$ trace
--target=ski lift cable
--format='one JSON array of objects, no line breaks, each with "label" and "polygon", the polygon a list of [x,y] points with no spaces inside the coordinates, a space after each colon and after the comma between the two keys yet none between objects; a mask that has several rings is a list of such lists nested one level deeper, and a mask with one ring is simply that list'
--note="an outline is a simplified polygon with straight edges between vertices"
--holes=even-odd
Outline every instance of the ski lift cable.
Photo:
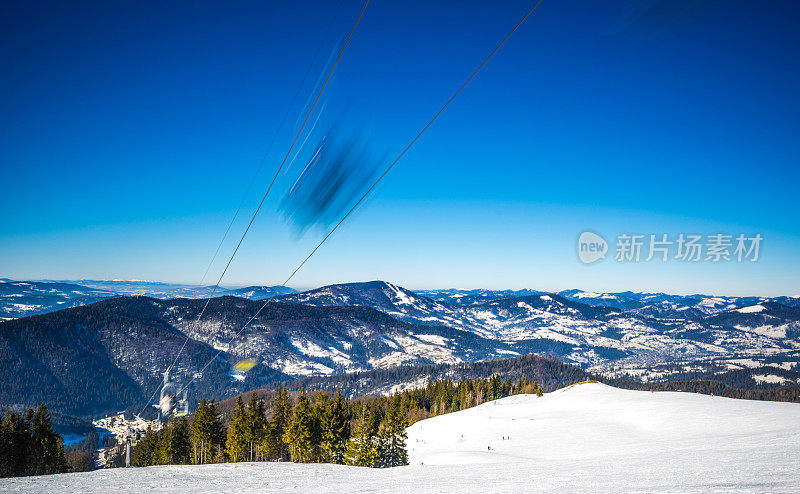
[{"label": "ski lift cable", "polygon": [[[371,192],[396,164],[417,141],[443,112],[509,39],[536,9],[543,0],[538,0],[489,55],[483,61],[441,108],[373,183],[370,187],[296,268],[283,283],[279,288],[284,288],[296,274],[338,228],[363,202]],[[229,348],[232,343],[263,310],[274,297],[279,293],[279,289],[265,301],[253,316],[247,321],[228,343]],[[201,370],[200,375],[222,352],[221,348],[205,365]],[[193,376],[191,380],[184,386],[188,387],[197,378]]]},{"label": "ski lift cable", "polygon": [[318,57],[321,50],[331,31],[335,21],[339,14],[344,0],[340,0],[337,8],[324,35],[321,40],[312,59],[305,72],[278,126],[273,134],[271,139],[256,169],[226,230],[200,281],[201,286],[207,276],[223,245],[225,240],[241,210],[248,195],[253,186],[257,177],[260,173],[267,158],[276,140],[278,135],[283,128],[294,105]]},{"label": "ski lift cable", "polygon": [[[226,264],[222,272],[209,297],[206,301],[194,324],[197,324],[204,313],[236,255],[252,225],[277,179],[281,170],[285,164],[322,95],[348,45],[368,6],[371,0],[366,0],[365,3],[348,36],[316,97],[292,142],[288,150],[259,203],[237,245]],[[190,339],[188,335],[171,365],[168,367],[167,372],[175,365]],[[147,407],[161,388],[160,385],[155,391],[142,410],[141,414]]]}]

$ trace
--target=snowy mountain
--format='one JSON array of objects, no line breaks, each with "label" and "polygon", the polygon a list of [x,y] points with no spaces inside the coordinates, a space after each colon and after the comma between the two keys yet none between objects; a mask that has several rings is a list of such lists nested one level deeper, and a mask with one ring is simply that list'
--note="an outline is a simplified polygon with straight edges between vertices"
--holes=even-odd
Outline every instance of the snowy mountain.
[{"label": "snowy mountain", "polygon": [[[573,289],[557,292],[561,297],[589,305],[612,307],[652,317],[670,318],[696,318],[768,301],[776,302],[789,307],[800,307],[800,296],[762,297],[735,297],[704,295],[677,295],[661,293],[619,292],[593,292]],[[548,294],[545,292],[527,289],[519,290],[483,290],[445,289],[443,290],[422,290],[415,293],[443,302],[449,302],[464,305],[472,305],[496,299]]]},{"label": "snowy mountain", "polygon": [[[184,354],[174,373],[188,379],[200,371],[206,362],[211,363],[193,389],[200,394],[219,396],[238,393],[241,389],[229,379],[229,355],[224,352],[215,359],[216,349],[204,342],[187,338],[164,316],[168,306],[156,299],[139,297],[109,299],[86,306],[7,321],[0,324],[0,404],[33,406],[45,401],[51,409],[74,415],[82,415],[121,410],[139,403],[141,407],[160,382],[162,374],[186,341]],[[247,376],[254,381],[274,382],[289,377],[268,366],[259,366]],[[203,301],[178,300],[199,305]],[[259,303],[230,298],[252,304]]]},{"label": "snowy mountain", "polygon": [[615,307],[643,316],[666,319],[672,318],[679,319],[700,319],[707,316],[764,302],[775,302],[788,307],[800,307],[800,297],[792,297],[784,296],[771,298],[765,297],[739,297],[704,295],[700,294],[690,295],[676,295],[660,293],[644,293],[632,292],[602,293],[588,292],[574,289],[559,292],[559,294],[569,299],[592,305]]},{"label": "snowy mountain", "polygon": [[455,318],[456,312],[450,305],[442,303],[393,284],[382,281],[366,282],[331,285],[300,293],[280,297],[276,300],[315,306],[358,306],[374,308],[399,319],[415,323],[426,324],[459,323]]},{"label": "snowy mountain", "polygon": [[438,301],[467,305],[502,298],[520,297],[541,294],[546,292],[526,289],[520,290],[496,290],[474,289],[470,290],[464,289],[441,289],[437,290],[418,290],[416,293]]},{"label": "snowy mountain", "polygon": [[10,319],[43,313],[66,308],[85,305],[116,296],[116,293],[101,289],[88,287],[70,283],[25,281],[15,281],[7,279],[0,279],[0,320]]},{"label": "snowy mountain", "polygon": [[[146,296],[163,299],[178,298],[202,298],[211,296],[213,286],[188,285],[132,280],[121,280],[33,281],[15,281],[8,279],[0,279],[0,320],[5,320],[50,312],[66,308],[85,305],[109,298],[121,296]],[[250,286],[242,288],[230,288],[220,287],[214,293],[215,297],[229,295],[256,300],[265,299],[275,294],[283,295],[297,292],[292,288],[276,286]]]},{"label": "snowy mountain", "polygon": [[[407,323],[454,328],[498,344],[483,357],[532,353],[550,355],[598,371],[667,363],[682,365],[687,362],[703,363],[707,370],[717,359],[785,356],[784,366],[797,366],[800,349],[798,309],[773,302],[764,302],[765,312],[759,315],[739,311],[763,299],[747,298],[734,299],[689,297],[655,294],[597,294],[573,291],[560,294],[542,294],[459,303],[436,300],[381,281],[328,286],[279,299],[317,306],[369,306]],[[610,302],[617,302],[625,308],[614,306]],[[649,311],[648,307],[661,309]]]},{"label": "snowy mountain", "polygon": [[287,287],[258,285],[241,288],[218,287],[215,291],[213,285],[189,285],[136,280],[114,280],[108,281],[86,280],[79,280],[71,282],[83,286],[101,289],[123,296],[144,296],[163,299],[182,298],[208,298],[213,291],[215,297],[228,295],[257,300],[266,298],[276,293],[281,294],[296,293],[294,289]]},{"label": "snowy mountain", "polygon": [[263,300],[275,296],[297,293],[295,289],[278,285],[272,286],[257,285],[236,289],[228,289],[223,292],[224,294],[234,296],[246,298],[252,300]]},{"label": "snowy mountain", "polygon": [[587,382],[540,396],[516,395],[415,423],[407,429],[410,466],[387,469],[374,469],[327,464],[262,463],[219,464],[196,466],[160,466],[5,479],[4,487],[19,492],[138,492],[150,490],[173,492],[269,491],[274,492],[387,492],[408,493],[431,492],[507,493],[518,492],[797,492],[800,469],[796,460],[800,455],[800,404],[739,400],[690,393],[629,391]]},{"label": "snowy mountain", "polygon": [[[295,376],[336,373],[409,364],[443,363],[482,359],[503,343],[484,340],[471,333],[452,328],[407,324],[369,307],[321,307],[284,303],[269,303],[243,332],[246,322],[263,307],[262,302],[232,297],[214,298],[201,322],[196,324],[197,316],[205,304],[204,300],[190,299],[161,300],[143,297],[123,297],[103,301],[90,305],[0,323],[0,404],[35,404],[46,400],[53,408],[73,413],[110,409],[141,402],[160,384],[161,374],[170,364],[189,335],[188,344],[173,374],[185,383],[195,376],[194,393],[219,398]],[[241,381],[232,382],[229,376],[232,364],[243,358],[256,358],[260,363]],[[213,364],[202,372],[205,362]]]}]

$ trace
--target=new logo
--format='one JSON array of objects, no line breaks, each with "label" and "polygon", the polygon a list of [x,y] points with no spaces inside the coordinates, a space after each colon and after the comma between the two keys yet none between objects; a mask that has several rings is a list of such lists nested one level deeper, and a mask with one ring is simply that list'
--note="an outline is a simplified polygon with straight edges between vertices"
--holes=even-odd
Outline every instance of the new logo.
[{"label": "new logo", "polygon": [[578,259],[585,264],[590,264],[605,258],[608,251],[608,245],[605,239],[601,236],[595,233],[587,231],[581,233],[578,239]]}]

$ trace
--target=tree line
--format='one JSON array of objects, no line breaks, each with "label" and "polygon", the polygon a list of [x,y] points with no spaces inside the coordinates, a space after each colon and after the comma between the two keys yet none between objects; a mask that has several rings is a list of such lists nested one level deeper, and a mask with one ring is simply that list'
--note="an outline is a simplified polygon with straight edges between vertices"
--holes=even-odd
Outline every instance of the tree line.
[{"label": "tree line", "polygon": [[281,386],[269,401],[257,393],[251,393],[247,405],[240,395],[228,419],[224,420],[217,403],[202,399],[190,421],[184,416],[156,430],[148,428],[144,438],[133,447],[132,462],[135,467],[163,464],[198,464],[229,461],[289,461],[303,463],[329,463],[381,468],[408,464],[405,429],[414,422],[433,416],[464,409],[513,394],[528,393],[542,394],[542,388],[534,381],[523,378],[513,381],[494,376],[487,379],[438,380],[429,382],[425,387],[397,392],[390,396],[345,399],[339,389],[335,394],[319,391],[310,396],[303,389],[298,393],[291,393]]},{"label": "tree line", "polygon": [[42,475],[68,472],[69,468],[61,436],[54,432],[52,425],[52,417],[46,406],[42,403],[35,412],[31,407],[23,413],[7,412],[0,423],[0,477],[12,477],[34,475]]},{"label": "tree line", "polygon": [[572,382],[595,378],[595,376],[577,366],[565,363],[555,358],[530,354],[515,357],[474,362],[464,362],[456,364],[437,364],[409,365],[324,376],[315,375],[302,377],[284,384],[291,390],[299,390],[304,387],[307,391],[333,391],[339,386],[345,395],[360,396],[377,393],[389,383],[393,384],[423,380],[433,380],[441,376],[448,376],[453,380],[472,379],[487,379],[495,375],[515,381],[521,378],[534,379],[546,391],[553,391]]}]

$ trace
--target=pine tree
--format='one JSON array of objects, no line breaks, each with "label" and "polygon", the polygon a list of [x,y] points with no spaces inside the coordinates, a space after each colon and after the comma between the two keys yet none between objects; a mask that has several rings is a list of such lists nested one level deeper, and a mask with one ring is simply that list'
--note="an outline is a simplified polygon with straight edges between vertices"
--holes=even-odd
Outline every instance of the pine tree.
[{"label": "pine tree", "polygon": [[212,399],[208,406],[209,412],[208,412],[211,418],[211,428],[212,432],[211,441],[210,458],[212,462],[216,454],[219,453],[224,455],[224,447],[226,443],[226,427],[220,415],[217,404]]},{"label": "pine tree", "polygon": [[11,414],[1,417],[0,424],[0,478],[7,477],[11,477],[13,474],[13,468],[10,425],[8,418]]},{"label": "pine tree", "polygon": [[346,408],[341,393],[341,389],[337,389],[336,399],[328,402],[323,414],[322,425],[322,438],[321,443],[322,461],[337,464],[343,464],[350,433],[349,421]]},{"label": "pine tree", "polygon": [[131,461],[132,465],[138,467],[143,467],[156,464],[157,453],[159,442],[158,433],[153,430],[151,425],[148,425],[144,438],[141,440],[133,447]]},{"label": "pine tree", "polygon": [[288,444],[290,457],[293,462],[305,463],[311,461],[312,454],[311,429],[311,412],[308,399],[303,388],[293,412],[291,421],[284,435],[284,441]]},{"label": "pine tree", "polygon": [[264,404],[254,391],[251,396],[247,409],[245,437],[247,441],[248,449],[248,460],[253,461],[257,459],[255,457],[260,450],[259,446],[263,441],[266,434],[266,421]]},{"label": "pine tree", "polygon": [[407,434],[405,430],[407,426],[407,421],[403,410],[400,404],[400,399],[397,394],[391,400],[385,421],[381,425],[380,436],[379,438],[381,446],[381,466],[386,467],[392,467],[408,464],[406,445]]},{"label": "pine tree", "polygon": [[360,416],[357,426],[355,434],[349,441],[345,455],[346,463],[354,466],[373,467],[378,466],[380,462],[380,454],[378,444],[378,440],[373,422],[373,414],[368,404],[362,404]]},{"label": "pine tree", "polygon": [[241,396],[237,400],[236,407],[233,412],[231,421],[229,425],[226,444],[227,453],[233,462],[242,461],[246,458],[247,451],[246,424],[246,411]]},{"label": "pine tree", "polygon": [[33,417],[33,410],[29,408],[26,414],[8,413],[3,420],[0,429],[2,433],[0,440],[0,477],[26,476],[28,470],[27,465],[32,441],[31,436],[31,421]]},{"label": "pine tree", "polygon": [[195,446],[195,462],[199,464],[206,463],[209,450],[212,450],[212,458],[213,456],[213,449],[214,423],[209,406],[203,397],[195,412],[192,427],[193,442]]},{"label": "pine tree", "polygon": [[185,416],[179,418],[169,429],[168,435],[167,452],[168,464],[191,464],[192,448],[190,427]]},{"label": "pine tree", "polygon": [[280,386],[278,390],[277,394],[273,402],[272,415],[272,420],[269,424],[269,432],[268,447],[270,451],[269,458],[282,461],[288,461],[290,457],[288,445],[285,440],[285,437],[292,414],[292,405],[285,387]]},{"label": "pine tree", "polygon": [[53,431],[51,415],[42,402],[31,420],[31,446],[29,452],[28,467],[28,475],[44,475],[67,472],[68,468],[61,437]]},{"label": "pine tree", "polygon": [[324,454],[322,449],[323,433],[323,424],[325,416],[330,404],[330,400],[327,393],[323,392],[317,392],[314,397],[314,403],[311,408],[310,421],[310,437],[312,450],[311,461],[318,462],[324,462],[323,458]]},{"label": "pine tree", "polygon": [[157,443],[153,457],[153,465],[165,465],[170,464],[171,459],[169,455],[169,450],[171,439],[171,423],[164,423],[161,428],[156,437],[157,439]]}]

